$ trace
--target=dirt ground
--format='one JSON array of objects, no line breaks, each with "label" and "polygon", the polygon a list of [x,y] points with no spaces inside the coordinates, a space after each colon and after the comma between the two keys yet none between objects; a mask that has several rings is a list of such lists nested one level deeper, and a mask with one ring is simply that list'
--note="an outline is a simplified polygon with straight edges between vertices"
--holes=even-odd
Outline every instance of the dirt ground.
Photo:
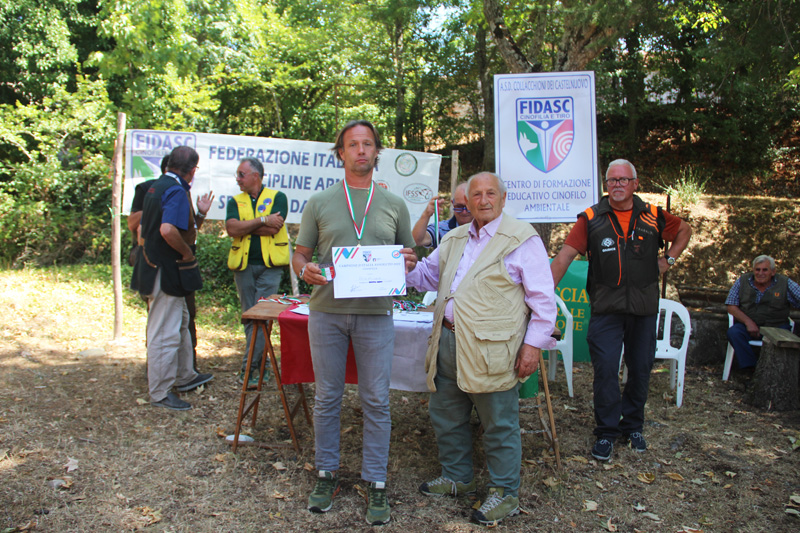
[{"label": "dirt ground", "polygon": [[[342,467],[343,490],[330,513],[319,516],[304,509],[313,481],[313,439],[309,426],[298,417],[302,452],[243,447],[234,455],[222,437],[233,432],[240,392],[235,380],[243,340],[236,323],[227,328],[200,325],[199,368],[215,373],[215,380],[202,390],[183,395],[195,408],[181,414],[152,407],[147,403],[143,309],[127,296],[123,340],[112,343],[113,298],[106,269],[68,268],[0,272],[0,461],[0,531],[143,531],[194,532],[283,531],[366,531],[360,471],[361,418],[355,387],[348,386],[343,412]],[[506,521],[497,529],[515,531],[779,532],[800,531],[800,419],[800,412],[765,412],[743,403],[744,387],[739,378],[723,384],[720,366],[687,368],[684,405],[676,409],[665,367],[657,366],[652,379],[645,434],[651,448],[643,455],[619,448],[608,465],[590,458],[593,425],[590,365],[580,362],[575,369],[575,398],[569,398],[561,368],[551,390],[563,468],[558,469],[541,433],[535,399],[522,401],[523,448],[521,504],[526,513]],[[476,531],[482,528],[469,523],[471,502],[427,499],[417,492],[418,484],[439,475],[435,441],[427,414],[427,394],[392,392],[393,428],[389,469],[389,494],[393,521],[381,531]],[[754,238],[737,248],[734,230],[782,247],[773,252],[787,271],[798,250],[786,250],[797,220],[794,201],[768,200],[748,212],[722,210],[723,199],[707,199],[691,213],[697,236],[675,279],[683,283],[725,286],[734,278],[730,270],[754,254]],[[289,437],[277,396],[267,396],[261,405],[258,424],[246,431],[259,441],[286,443]],[[479,483],[488,477],[479,445],[474,459]]]}]

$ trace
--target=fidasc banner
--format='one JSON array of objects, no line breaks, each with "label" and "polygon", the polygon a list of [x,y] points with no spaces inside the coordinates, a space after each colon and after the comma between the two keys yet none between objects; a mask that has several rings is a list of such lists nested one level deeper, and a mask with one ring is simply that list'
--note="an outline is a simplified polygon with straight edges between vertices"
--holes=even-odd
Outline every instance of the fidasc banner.
[{"label": "fidasc banner", "polygon": [[[225,220],[227,201],[240,192],[234,176],[240,160],[245,157],[255,157],[264,164],[264,186],[284,192],[290,201],[286,223],[300,223],[303,210],[310,196],[343,179],[345,170],[332,151],[332,143],[200,133],[141,130],[128,130],[126,137],[126,168],[123,195],[123,214],[129,214],[135,186],[141,182],[159,177],[161,159],[178,145],[187,145],[198,151],[200,157],[199,164],[191,190],[194,200],[210,190],[215,194],[214,203],[208,214],[209,219]],[[439,171],[442,155],[385,148],[381,153],[373,178],[376,183],[403,198],[409,210],[412,224],[420,217],[428,200],[438,193]]]},{"label": "fidasc banner", "polygon": [[496,171],[506,184],[508,194],[505,209],[519,219],[534,222],[574,222],[577,214],[598,201],[599,197],[597,156],[594,72],[557,72],[549,73],[494,75]]}]

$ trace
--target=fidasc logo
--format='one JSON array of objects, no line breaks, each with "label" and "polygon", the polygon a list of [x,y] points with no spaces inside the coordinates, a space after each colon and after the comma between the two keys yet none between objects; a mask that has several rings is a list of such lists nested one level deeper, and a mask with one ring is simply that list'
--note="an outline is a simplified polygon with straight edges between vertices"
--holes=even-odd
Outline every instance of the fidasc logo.
[{"label": "fidasc logo", "polygon": [[420,183],[414,183],[405,187],[403,193],[403,197],[410,202],[415,203],[426,203],[433,196],[433,192],[430,187]]},{"label": "fidasc logo", "polygon": [[150,178],[157,177],[161,174],[160,167],[161,159],[172,151],[177,146],[189,146],[196,149],[197,142],[195,134],[180,132],[167,132],[148,130],[133,130],[130,135],[131,153],[131,176],[135,178]]},{"label": "fidasc logo", "polygon": [[517,139],[519,148],[527,161],[533,166],[539,170],[546,173],[554,169],[568,156],[573,142],[574,132],[574,103],[572,97],[551,97],[549,98],[521,98],[516,100]]}]

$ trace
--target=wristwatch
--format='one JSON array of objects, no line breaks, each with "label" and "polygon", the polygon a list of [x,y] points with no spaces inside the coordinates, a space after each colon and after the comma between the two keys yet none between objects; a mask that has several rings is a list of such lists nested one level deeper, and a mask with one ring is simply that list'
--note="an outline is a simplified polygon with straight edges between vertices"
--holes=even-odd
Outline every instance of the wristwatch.
[{"label": "wristwatch", "polygon": [[671,266],[675,264],[676,260],[676,259],[672,257],[667,254],[665,254],[665,258],[668,265]]},{"label": "wristwatch", "polygon": [[298,275],[298,276],[300,279],[304,279],[304,273],[306,269],[306,265],[304,265],[301,269]]}]

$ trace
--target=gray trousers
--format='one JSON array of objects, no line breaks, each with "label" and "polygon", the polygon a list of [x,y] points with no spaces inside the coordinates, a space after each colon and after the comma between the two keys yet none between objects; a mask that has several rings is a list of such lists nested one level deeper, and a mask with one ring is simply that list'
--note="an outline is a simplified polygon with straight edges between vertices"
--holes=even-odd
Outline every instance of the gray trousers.
[{"label": "gray trousers", "polygon": [[389,389],[395,334],[392,316],[339,314],[312,311],[309,315],[308,331],[315,381],[314,427],[315,433],[315,461],[317,470],[338,471],[340,459],[340,416],[345,382],[348,345],[352,341],[358,376],[358,391],[363,414],[362,479],[367,482],[386,482],[391,428]]},{"label": "gray trousers", "polygon": [[[250,264],[246,269],[240,272],[234,272],[234,278],[243,313],[255,305],[260,297],[268,297],[278,292],[283,271],[281,267],[269,268],[264,265]],[[258,371],[265,345],[264,335],[258,334],[250,370]],[[247,361],[247,356],[253,333],[253,323],[249,320],[243,320],[247,345],[243,356],[241,368],[244,372]]]}]

